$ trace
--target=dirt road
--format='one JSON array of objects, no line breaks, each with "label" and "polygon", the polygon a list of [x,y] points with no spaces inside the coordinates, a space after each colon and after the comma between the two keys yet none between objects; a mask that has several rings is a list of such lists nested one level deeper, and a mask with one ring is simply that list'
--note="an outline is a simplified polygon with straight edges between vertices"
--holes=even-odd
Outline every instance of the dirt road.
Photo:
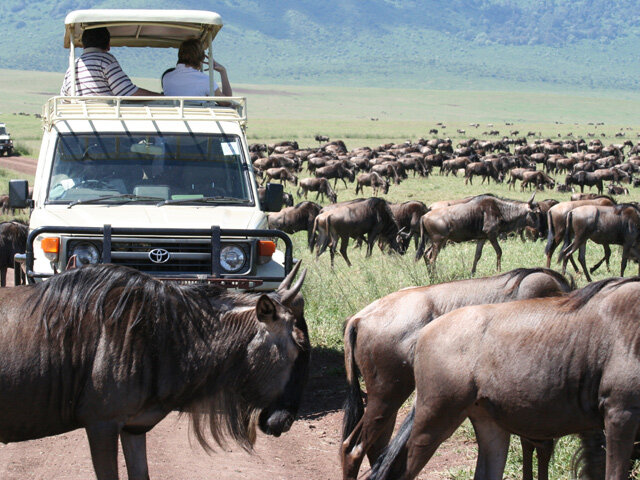
[{"label": "dirt road", "polygon": [[[316,349],[313,353],[310,380],[303,401],[300,418],[287,433],[278,439],[260,434],[253,455],[248,454],[235,445],[231,444],[211,455],[206,454],[189,434],[188,418],[170,414],[148,434],[148,455],[151,478],[155,480],[232,480],[241,479],[264,480],[332,480],[341,478],[338,454],[342,416],[340,409],[345,397],[345,387],[342,355],[334,351]],[[87,440],[83,430],[79,430],[52,437],[5,445],[0,444],[0,480],[39,480],[44,479],[71,480],[84,480],[94,478]],[[450,468],[472,465],[475,459],[469,456],[472,443],[459,437],[454,437],[441,447],[424,472],[420,475],[420,479],[439,477],[435,472],[445,472]],[[0,157],[0,167],[34,175],[37,159],[25,157]],[[122,455],[119,455],[120,478],[127,479]],[[9,271],[8,282],[13,286],[13,274]],[[361,472],[366,472],[368,465],[366,459]]]}]

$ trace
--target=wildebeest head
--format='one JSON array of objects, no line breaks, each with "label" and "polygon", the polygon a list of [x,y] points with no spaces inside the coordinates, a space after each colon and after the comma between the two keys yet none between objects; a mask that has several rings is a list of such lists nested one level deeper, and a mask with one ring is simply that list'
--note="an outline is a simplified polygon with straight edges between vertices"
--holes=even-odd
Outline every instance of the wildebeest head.
[{"label": "wildebeest head", "polygon": [[306,273],[305,269],[298,280],[291,288],[291,283],[295,277],[300,265],[299,261],[287,277],[283,281],[274,295],[279,298],[280,303],[290,308],[294,316],[293,334],[297,348],[297,356],[291,372],[282,392],[271,404],[260,413],[258,423],[261,430],[265,433],[276,437],[289,430],[297,415],[304,387],[307,381],[311,347],[308,335],[308,331],[304,315],[304,301],[299,294]]},{"label": "wildebeest head", "polygon": [[388,182],[384,179],[382,179],[382,190],[384,194],[387,194],[389,190],[389,182]]}]

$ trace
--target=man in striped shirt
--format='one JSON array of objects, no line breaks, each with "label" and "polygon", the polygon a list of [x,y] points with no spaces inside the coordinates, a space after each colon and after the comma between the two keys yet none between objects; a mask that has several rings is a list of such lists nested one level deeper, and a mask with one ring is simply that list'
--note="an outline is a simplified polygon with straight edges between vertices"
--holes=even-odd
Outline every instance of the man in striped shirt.
[{"label": "man in striped shirt", "polygon": [[[98,95],[111,96],[156,96],[160,94],[136,86],[122,70],[116,58],[108,52],[110,48],[110,35],[107,27],[88,29],[84,30],[82,37],[83,53],[76,61],[75,65],[76,71],[76,96],[94,96]],[[66,72],[61,90],[61,95],[66,96],[72,95],[71,81],[72,73],[70,67]]]}]

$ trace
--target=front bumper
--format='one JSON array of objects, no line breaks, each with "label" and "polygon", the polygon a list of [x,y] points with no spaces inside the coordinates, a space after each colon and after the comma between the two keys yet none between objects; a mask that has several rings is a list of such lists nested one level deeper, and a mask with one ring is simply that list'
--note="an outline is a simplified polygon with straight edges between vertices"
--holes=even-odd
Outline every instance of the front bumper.
[{"label": "front bumper", "polygon": [[[185,244],[196,239],[207,242],[207,251],[197,253],[198,258],[205,258],[207,262],[205,270],[189,272],[187,267],[172,271],[147,271],[147,273],[159,279],[187,283],[204,282],[215,283],[228,288],[249,289],[274,289],[292,269],[293,260],[291,239],[284,232],[277,230],[222,229],[216,226],[206,229],[138,228],[122,228],[105,225],[101,227],[79,227],[45,226],[39,227],[30,232],[27,239],[27,246],[25,255],[16,255],[15,275],[16,285],[26,282],[31,283],[53,276],[56,271],[44,272],[34,271],[34,243],[37,237],[44,234],[54,234],[76,236],[92,236],[101,242],[102,249],[100,263],[115,263],[136,267],[121,260],[123,255],[115,246],[123,239],[138,238],[152,242],[169,238],[173,244],[179,244],[182,238]],[[286,249],[279,268],[262,268],[270,273],[266,275],[259,275],[260,266],[257,262],[257,258],[251,257],[251,267],[241,275],[225,272],[220,263],[221,248],[225,243],[253,239],[275,238],[283,240]]]}]

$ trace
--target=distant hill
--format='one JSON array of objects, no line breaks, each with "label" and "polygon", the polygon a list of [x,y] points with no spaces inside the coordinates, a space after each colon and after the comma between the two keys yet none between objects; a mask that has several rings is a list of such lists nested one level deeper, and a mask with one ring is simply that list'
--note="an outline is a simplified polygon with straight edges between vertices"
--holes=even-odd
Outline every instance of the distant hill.
[{"label": "distant hill", "polygon": [[[459,88],[468,89],[507,88],[614,89],[635,90],[640,87],[640,18],[635,0],[327,0],[320,2],[313,0],[127,0],[2,0],[0,10],[5,20],[0,31],[0,67],[26,70],[65,71],[68,53],[62,49],[63,17],[71,10],[85,8],[182,8],[213,10],[221,14],[225,25],[214,44],[216,58],[227,66],[232,81],[249,83],[314,84],[419,88]],[[121,51],[115,52],[130,75],[157,77],[175,61],[176,51]]]}]

